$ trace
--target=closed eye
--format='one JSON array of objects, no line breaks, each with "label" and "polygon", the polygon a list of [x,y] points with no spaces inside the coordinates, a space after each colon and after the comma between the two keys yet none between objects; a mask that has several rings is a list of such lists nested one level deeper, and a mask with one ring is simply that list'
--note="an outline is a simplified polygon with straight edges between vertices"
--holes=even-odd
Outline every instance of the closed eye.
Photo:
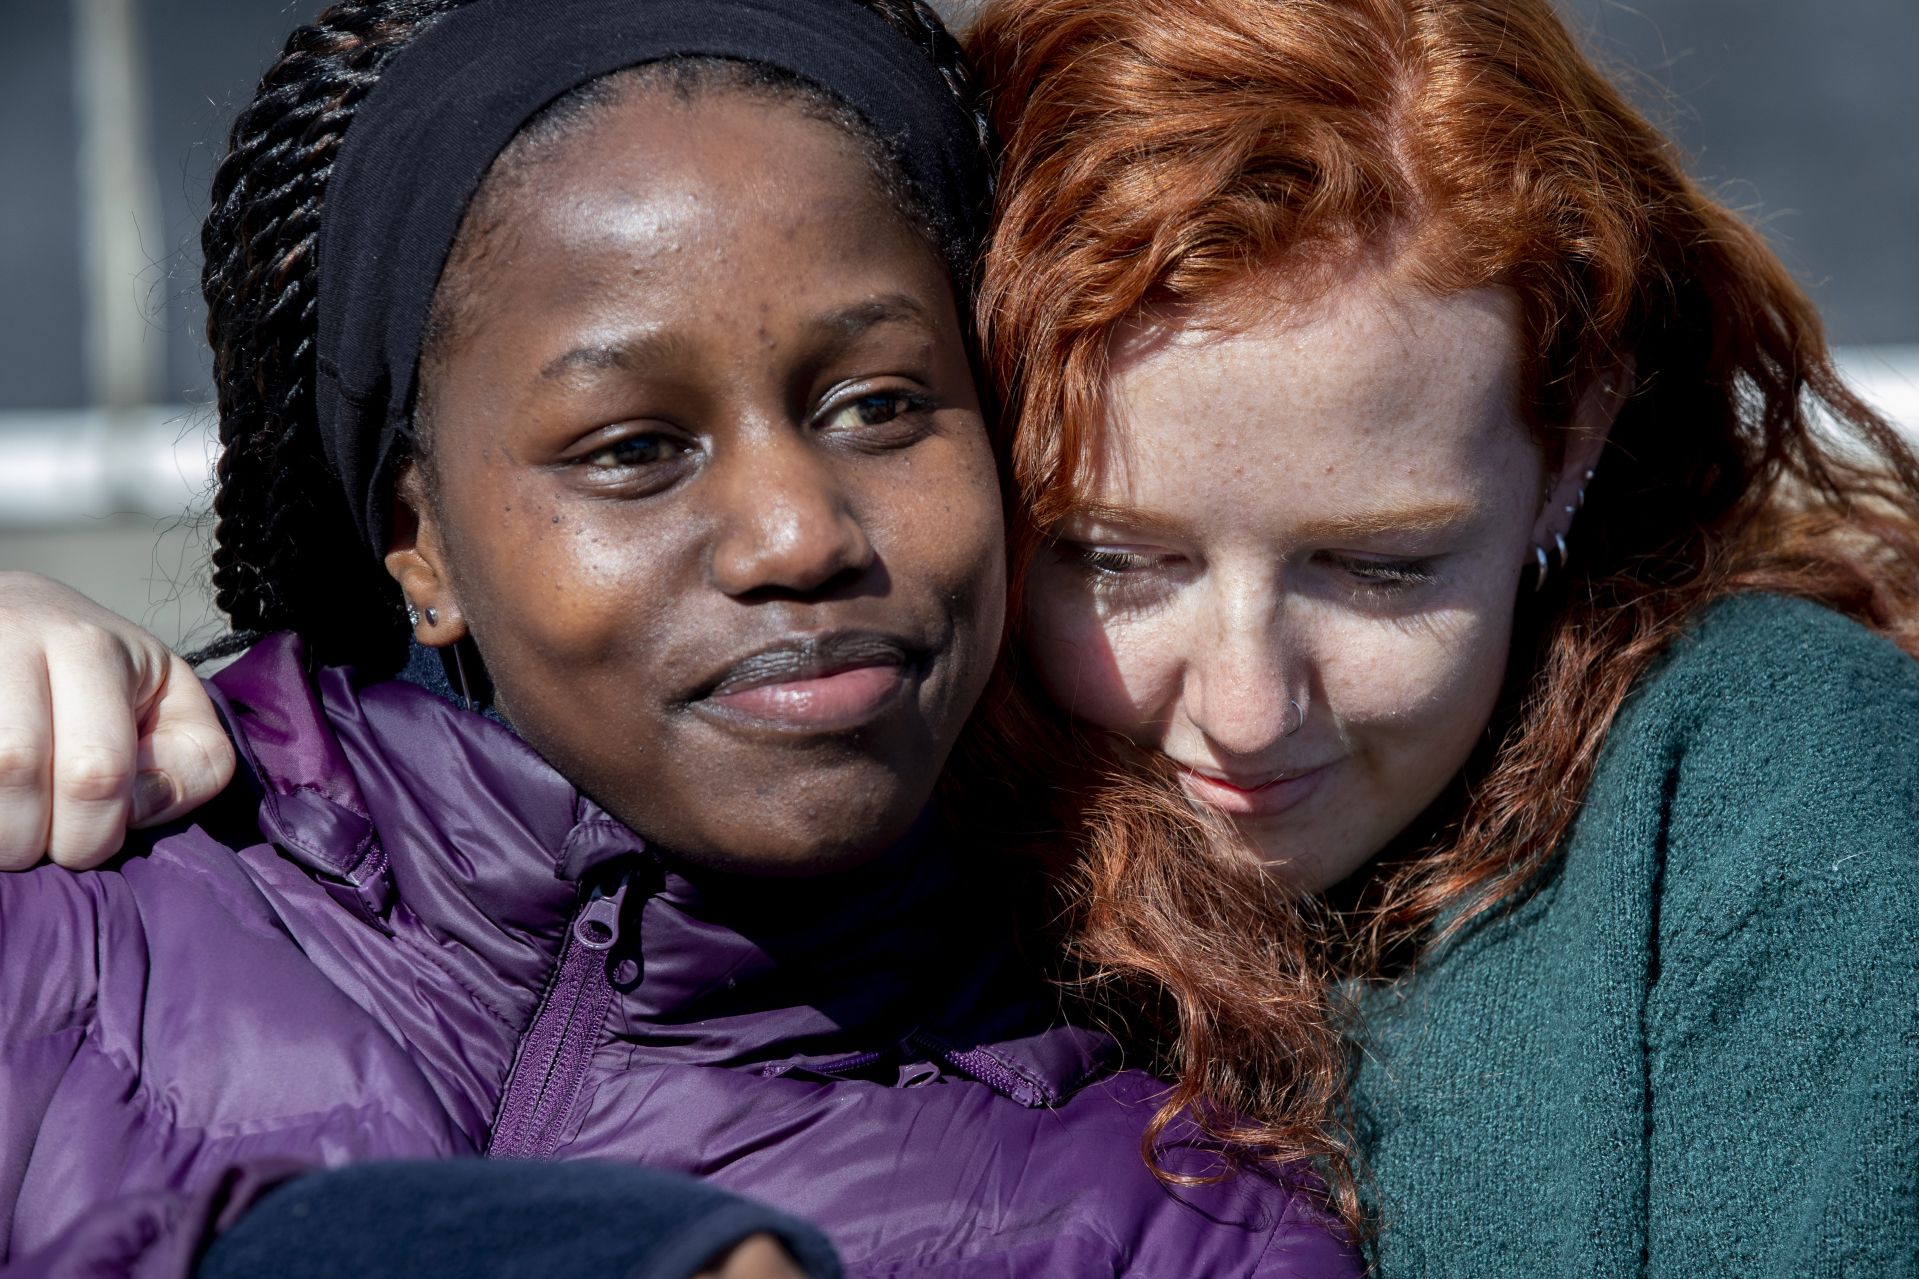
[{"label": "closed eye", "polygon": [[1089,547],[1075,548],[1074,555],[1080,565],[1096,573],[1106,575],[1119,575],[1151,568],[1160,562],[1160,557],[1149,556],[1135,552]]},{"label": "closed eye", "polygon": [[1431,557],[1406,559],[1379,559],[1328,554],[1324,559],[1351,578],[1360,589],[1382,594],[1401,593],[1436,581],[1435,559]]}]

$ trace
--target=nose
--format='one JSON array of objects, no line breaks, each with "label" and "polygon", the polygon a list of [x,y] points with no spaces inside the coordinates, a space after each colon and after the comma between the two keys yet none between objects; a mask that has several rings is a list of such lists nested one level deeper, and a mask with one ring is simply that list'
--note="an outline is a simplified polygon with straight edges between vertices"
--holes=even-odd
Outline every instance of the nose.
[{"label": "nose", "polygon": [[712,481],[707,496],[719,505],[720,523],[711,556],[710,574],[715,586],[730,596],[817,594],[844,578],[857,575],[874,564],[875,549],[833,464],[790,431],[773,431],[758,439],[740,441],[728,457],[708,473]]},{"label": "nose", "polygon": [[1297,646],[1289,641],[1281,593],[1265,585],[1240,584],[1216,589],[1208,602],[1205,621],[1188,656],[1181,693],[1183,715],[1221,762],[1258,760],[1272,754],[1274,746],[1300,728],[1306,696],[1299,690]]}]

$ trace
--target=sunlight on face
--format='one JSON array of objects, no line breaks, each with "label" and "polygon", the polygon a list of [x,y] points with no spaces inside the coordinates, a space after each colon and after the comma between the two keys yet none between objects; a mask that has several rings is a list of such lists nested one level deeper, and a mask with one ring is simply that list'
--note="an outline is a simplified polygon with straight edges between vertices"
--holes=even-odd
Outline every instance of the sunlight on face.
[{"label": "sunlight on face", "polygon": [[1461,768],[1490,719],[1506,667],[1516,597],[1534,540],[1551,535],[1543,458],[1519,421],[1516,303],[1506,292],[1486,288],[1435,300],[1369,274],[1344,285],[1323,302],[1232,333],[1189,322],[1135,326],[1115,343],[1109,430],[1087,499],[1037,559],[1028,605],[1034,660],[1049,693],[1074,714],[1170,758],[1192,800],[1224,814],[1250,847],[1299,887],[1316,891],[1346,878],[1414,820]]}]

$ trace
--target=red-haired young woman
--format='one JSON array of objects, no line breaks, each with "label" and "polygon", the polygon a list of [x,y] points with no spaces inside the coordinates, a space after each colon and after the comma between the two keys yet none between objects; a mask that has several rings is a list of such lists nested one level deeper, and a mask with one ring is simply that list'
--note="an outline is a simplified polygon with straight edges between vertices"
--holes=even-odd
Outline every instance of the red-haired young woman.
[{"label": "red-haired young woman", "polygon": [[[1919,664],[1919,461],[1835,376],[1813,308],[1755,232],[1688,181],[1673,151],[1577,49],[1546,0],[987,0],[971,37],[1006,149],[980,311],[1018,493],[1019,681],[1071,713],[1073,732],[1005,697],[997,710],[1001,754],[1086,760],[1071,812],[1083,832],[1066,912],[1096,1002],[1154,1008],[1183,1087],[1169,1103],[1267,1121],[1218,1127],[1275,1153],[1356,1155],[1384,1274],[1906,1274],[1919,1244]],[[1339,992],[1358,992],[1359,1019],[1342,1022]],[[1342,1028],[1359,1040],[1350,1093]]]}]

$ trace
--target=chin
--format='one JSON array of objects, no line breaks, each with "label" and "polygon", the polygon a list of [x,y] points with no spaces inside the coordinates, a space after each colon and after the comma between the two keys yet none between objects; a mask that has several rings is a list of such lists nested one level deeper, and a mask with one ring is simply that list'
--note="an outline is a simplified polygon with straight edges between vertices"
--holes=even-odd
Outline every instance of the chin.
[{"label": "chin", "polygon": [[1293,828],[1282,834],[1241,826],[1235,827],[1245,853],[1260,863],[1270,879],[1295,892],[1309,895],[1323,893],[1348,878],[1374,856],[1349,836],[1343,839],[1336,833],[1321,833]]},{"label": "chin", "polygon": [[703,832],[696,838],[662,844],[663,854],[686,867],[747,878],[790,879],[828,876],[858,869],[884,855],[908,835],[927,800],[877,806],[825,805],[810,811],[787,808],[735,815],[724,829]]}]

